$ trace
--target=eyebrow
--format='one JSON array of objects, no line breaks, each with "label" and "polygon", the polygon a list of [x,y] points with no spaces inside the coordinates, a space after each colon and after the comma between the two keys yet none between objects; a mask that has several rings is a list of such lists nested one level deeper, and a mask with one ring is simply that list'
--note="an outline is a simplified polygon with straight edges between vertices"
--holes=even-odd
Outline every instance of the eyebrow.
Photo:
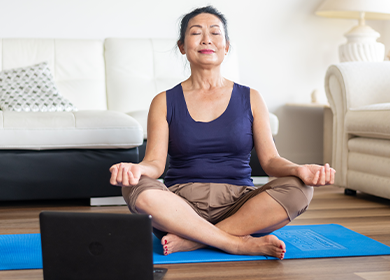
[{"label": "eyebrow", "polygon": [[[202,28],[202,26],[200,25],[192,25],[189,29],[189,30],[194,27]],[[212,28],[213,27],[218,27],[219,29],[220,26],[216,24],[217,25],[213,25],[209,26]]]}]

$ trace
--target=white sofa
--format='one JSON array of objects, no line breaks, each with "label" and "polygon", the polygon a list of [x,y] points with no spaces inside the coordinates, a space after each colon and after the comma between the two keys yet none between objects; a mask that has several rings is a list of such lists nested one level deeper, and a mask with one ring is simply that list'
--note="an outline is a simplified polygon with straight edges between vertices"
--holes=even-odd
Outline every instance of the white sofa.
[{"label": "white sofa", "polygon": [[337,172],[335,184],[346,189],[346,193],[352,193],[359,191],[390,199],[390,62],[349,62],[330,66],[326,74],[325,85],[326,92],[333,114],[333,140],[332,163]]},{"label": "white sofa", "polygon": [[[175,39],[119,39],[111,38],[106,40],[30,39],[1,39],[0,44],[0,71],[24,67],[47,61],[60,93],[79,109],[74,112],[22,112],[0,111],[0,201],[15,200],[58,199],[84,198],[120,195],[120,189],[109,185],[109,168],[112,164],[123,161],[139,162],[138,146],[145,148],[147,112],[152,98],[158,93],[172,87],[189,76],[189,70],[183,57],[175,48]],[[237,54],[232,50],[222,68],[225,76],[239,82]],[[278,129],[278,119],[271,113],[271,125],[274,135]]]}]

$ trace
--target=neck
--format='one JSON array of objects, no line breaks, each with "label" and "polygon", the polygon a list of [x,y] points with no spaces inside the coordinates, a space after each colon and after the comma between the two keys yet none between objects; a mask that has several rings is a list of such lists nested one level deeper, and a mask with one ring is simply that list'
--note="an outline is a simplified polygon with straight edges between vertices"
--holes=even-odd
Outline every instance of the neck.
[{"label": "neck", "polygon": [[197,89],[209,90],[213,88],[222,87],[226,85],[226,80],[222,75],[220,69],[220,67],[211,69],[193,69],[193,67],[191,67],[191,75],[187,81],[188,81],[192,88]]}]

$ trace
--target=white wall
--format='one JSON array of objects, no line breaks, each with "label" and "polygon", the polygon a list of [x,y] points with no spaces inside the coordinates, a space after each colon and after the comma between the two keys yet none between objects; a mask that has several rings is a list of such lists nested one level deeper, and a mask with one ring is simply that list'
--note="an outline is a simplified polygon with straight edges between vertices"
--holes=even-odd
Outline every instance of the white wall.
[{"label": "white wall", "polygon": [[[50,38],[85,38],[102,39],[108,37],[162,37],[176,38],[178,33],[178,18],[195,7],[212,4],[225,14],[229,22],[231,44],[239,51],[241,83],[251,86],[262,93],[271,111],[278,115],[281,123],[291,121],[291,117],[283,109],[286,103],[301,102],[310,102],[310,94],[315,88],[321,91],[321,101],[326,102],[323,86],[325,73],[329,65],[338,62],[338,46],[345,41],[343,34],[356,24],[353,20],[329,19],[315,16],[314,12],[323,0],[211,0],[207,1],[199,0],[186,1],[182,0],[144,0],[140,1],[130,0],[0,0],[0,37],[5,38],[29,37]],[[282,130],[276,141],[281,154],[295,160],[288,137],[294,131]],[[374,28],[383,33],[381,41],[387,44],[386,49],[390,49],[390,23],[376,22]],[[312,151],[321,149],[320,141],[322,136],[316,135],[312,141],[317,144]],[[308,151],[307,160],[320,161],[313,152]],[[319,119],[314,118],[312,124],[316,125]],[[301,145],[298,139],[294,145]]]}]

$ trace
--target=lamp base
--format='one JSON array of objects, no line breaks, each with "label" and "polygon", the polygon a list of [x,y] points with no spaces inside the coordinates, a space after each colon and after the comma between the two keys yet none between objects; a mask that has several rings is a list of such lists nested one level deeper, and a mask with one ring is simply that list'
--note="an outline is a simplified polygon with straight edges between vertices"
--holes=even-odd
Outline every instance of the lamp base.
[{"label": "lamp base", "polygon": [[347,62],[351,61],[364,62],[379,62],[384,60],[385,47],[382,43],[377,42],[373,43],[349,43],[339,46],[339,56],[340,62]]},{"label": "lamp base", "polygon": [[339,48],[340,62],[357,61],[364,61],[379,62],[384,60],[385,51],[385,47],[382,43],[376,42],[376,39],[380,37],[380,34],[367,25],[359,23],[360,24],[354,27],[347,33],[345,35],[348,41],[346,44],[340,46]]}]

